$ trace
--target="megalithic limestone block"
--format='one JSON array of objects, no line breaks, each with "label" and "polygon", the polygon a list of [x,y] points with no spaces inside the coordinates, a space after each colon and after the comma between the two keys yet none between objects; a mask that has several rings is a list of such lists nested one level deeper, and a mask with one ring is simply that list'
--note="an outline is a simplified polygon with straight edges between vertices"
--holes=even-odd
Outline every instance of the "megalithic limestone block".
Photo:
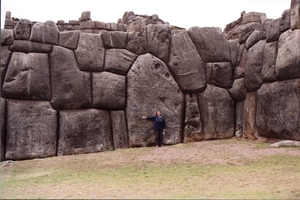
[{"label": "megalithic limestone block", "polygon": [[14,38],[18,40],[28,40],[30,38],[32,26],[33,26],[32,22],[26,19],[20,19],[20,21],[18,22],[14,28]]},{"label": "megalithic limestone block", "polygon": [[110,112],[111,118],[112,130],[114,146],[114,149],[127,148],[128,148],[129,145],[128,134],[126,123],[126,116],[124,111],[123,110],[119,110],[117,111],[112,111]]},{"label": "megalithic limestone block", "polygon": [[216,62],[214,63],[208,63],[206,64],[207,70],[206,68],[207,79],[207,83],[213,85],[224,88],[228,88],[227,89],[232,87],[233,80],[232,76],[233,72],[231,63],[229,62]]},{"label": "megalithic limestone block", "polygon": [[262,75],[263,81],[265,82],[276,81],[276,74],[275,67],[278,50],[278,42],[276,41],[274,42],[268,43],[265,45],[263,62]]},{"label": "megalithic limestone block", "polygon": [[185,30],[178,30],[176,31],[172,31],[171,45],[170,54],[170,60],[169,62],[170,70],[179,86],[184,93],[202,92],[206,86],[206,74],[205,70],[206,66],[199,54],[188,34]]},{"label": "megalithic limestone block", "polygon": [[91,77],[90,73],[79,71],[74,52],[68,49],[58,46],[54,46],[51,54],[50,55],[50,62],[51,82],[52,98],[51,102],[53,107],[56,109],[69,109],[88,108],[92,107],[91,81]]},{"label": "megalithic limestone block", "polygon": [[166,65],[162,61],[150,54],[146,54],[138,57],[127,75],[127,99],[126,116],[128,125],[129,145],[130,147],[139,146],[149,146],[154,144],[154,137],[153,122],[151,121],[141,119],[142,116],[155,116],[156,110],[160,110],[165,118],[166,120],[166,133],[164,137],[164,144],[175,144],[181,142],[182,131],[183,101],[183,94],[180,90],[177,84],[172,77]]},{"label": "megalithic limestone block", "polygon": [[203,139],[207,140],[212,139],[223,139],[230,138],[234,136],[234,126],[235,122],[234,113],[234,103],[227,91],[225,89],[221,88],[208,84],[206,90],[198,95],[198,102],[200,109],[200,113],[202,125]]},{"label": "megalithic limestone block", "polygon": [[264,83],[261,88],[257,92],[257,100],[256,123],[257,128],[259,136],[271,137],[275,137],[283,139],[300,140],[300,79],[296,79],[269,83]]},{"label": "megalithic limestone block", "polygon": [[292,30],[299,29],[300,29],[300,0],[291,0],[291,5],[290,9],[291,13],[290,22],[290,26]]},{"label": "megalithic limestone block", "polygon": [[0,79],[1,88],[0,91],[2,91],[2,83],[4,79],[5,73],[7,69],[8,63],[9,65],[9,60],[11,55],[11,51],[9,50],[9,46],[1,46],[1,66],[0,70],[1,74]]},{"label": "megalithic limestone block", "polygon": [[108,150],[113,150],[112,136],[111,131],[111,122],[108,110],[107,111],[92,109],[87,109],[83,110],[64,110],[60,111],[59,118],[59,127],[58,150],[58,156],[69,155],[83,153],[91,153],[103,151]]},{"label": "megalithic limestone block", "polygon": [[6,150],[5,159],[19,160],[26,159],[40,158],[52,156],[56,156],[57,140],[57,115],[56,111],[52,109],[50,102],[46,101],[27,101],[11,100],[7,100],[7,123],[6,146]]},{"label": "megalithic limestone block", "polygon": [[59,40],[59,31],[57,26],[55,22],[51,21],[47,21],[44,23],[38,22],[33,25],[30,37],[30,40],[34,42],[46,43],[53,44],[58,44]]}]

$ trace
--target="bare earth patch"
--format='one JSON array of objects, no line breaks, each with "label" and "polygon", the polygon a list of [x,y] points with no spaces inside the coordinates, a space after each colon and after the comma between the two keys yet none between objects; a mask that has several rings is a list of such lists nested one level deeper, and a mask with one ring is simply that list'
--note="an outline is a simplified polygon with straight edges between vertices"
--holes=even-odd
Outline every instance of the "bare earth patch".
[{"label": "bare earth patch", "polygon": [[206,198],[238,198],[242,199],[249,198],[272,199],[276,198],[283,199],[300,199],[300,148],[290,147],[273,148],[268,146],[269,144],[256,141],[246,140],[228,139],[230,140],[216,140],[166,146],[158,148],[154,147],[123,149],[98,153],[56,157],[13,162],[8,166],[4,166],[7,161],[1,162],[2,169],[1,186],[2,198],[85,198],[89,199],[94,198],[144,198],[149,199],[160,198]]}]

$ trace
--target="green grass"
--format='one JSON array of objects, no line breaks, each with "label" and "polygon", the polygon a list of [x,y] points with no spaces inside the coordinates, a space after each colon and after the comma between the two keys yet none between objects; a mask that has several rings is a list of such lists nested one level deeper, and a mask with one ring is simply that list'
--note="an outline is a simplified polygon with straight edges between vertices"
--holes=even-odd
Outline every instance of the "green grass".
[{"label": "green grass", "polygon": [[[138,149],[126,149],[95,154],[90,157],[84,155],[57,157],[14,162],[12,167],[2,169],[1,187],[2,198],[25,198],[29,199],[48,198],[99,198],[136,198],[140,199],[144,198],[153,199],[157,198],[180,199],[186,198],[207,199],[225,198],[230,199],[300,199],[300,156],[284,155],[280,154],[263,156],[258,160],[244,158],[243,165],[236,165],[229,162],[225,164],[209,164],[198,162],[174,162],[163,163],[135,160],[133,157],[146,155],[153,148],[140,148]],[[126,159],[126,163],[120,164],[114,159]],[[187,148],[186,145],[181,145],[165,148]],[[263,148],[262,145],[254,148]]]}]

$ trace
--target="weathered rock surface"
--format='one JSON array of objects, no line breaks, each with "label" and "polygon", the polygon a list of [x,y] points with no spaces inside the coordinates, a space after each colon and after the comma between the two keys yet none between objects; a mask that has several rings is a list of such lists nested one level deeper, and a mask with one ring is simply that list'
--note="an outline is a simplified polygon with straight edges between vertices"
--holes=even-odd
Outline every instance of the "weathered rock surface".
[{"label": "weathered rock surface", "polygon": [[149,24],[147,27],[147,32],[148,52],[167,63],[169,60],[169,54],[171,35],[171,28],[168,24],[164,24],[158,25]]},{"label": "weathered rock surface", "polygon": [[[11,55],[11,51],[9,51],[9,46],[1,46],[1,72],[0,81],[1,85],[4,78],[7,67],[9,63],[9,59]],[[2,85],[0,86],[1,90],[2,90]]]},{"label": "weathered rock surface", "polygon": [[[188,33],[192,40],[195,46],[202,58],[205,62],[224,62],[231,61],[231,60],[228,41],[227,40],[219,28],[211,27],[206,27],[202,28],[198,27],[191,27],[188,31]],[[217,43],[214,41],[218,41]]]},{"label": "weathered rock surface", "polygon": [[16,25],[14,28],[14,38],[17,40],[28,40],[30,38],[32,26],[32,22],[28,21],[30,20],[24,19],[20,19],[20,20]]},{"label": "weathered rock surface", "polygon": [[107,48],[119,48],[126,49],[127,41],[127,32],[115,31],[112,32],[103,30],[100,33],[100,34],[102,38],[104,47]]},{"label": "weathered rock surface", "polygon": [[256,92],[250,92],[252,93],[247,93],[247,94],[246,98],[244,102],[243,119],[243,137],[247,139],[251,139],[254,140],[258,138],[258,133],[256,123],[256,102],[257,97]]},{"label": "weathered rock surface", "polygon": [[199,141],[203,139],[202,128],[199,106],[198,105],[197,94],[188,94],[185,96],[186,100],[186,106],[185,104],[186,109],[184,127],[184,135],[183,142],[186,143],[190,142]]},{"label": "weathered rock surface", "polygon": [[228,91],[231,97],[235,102],[239,102],[245,100],[247,93],[247,91],[245,83],[244,78],[238,78],[240,79],[235,79],[233,83],[232,88],[228,89]]},{"label": "weathered rock surface", "polygon": [[292,30],[299,29],[300,29],[300,0],[291,0],[291,5],[290,9],[291,13],[290,22],[290,26]]},{"label": "weathered rock surface", "polygon": [[292,31],[290,30],[283,33],[282,33],[279,39],[278,46],[278,53],[276,61],[276,78],[279,80],[286,80],[300,77],[300,55],[299,51],[300,47],[300,29]]},{"label": "weathered rock surface", "polygon": [[34,24],[32,28],[32,32],[30,36],[30,40],[34,42],[48,43],[51,44],[58,44],[59,40],[59,32],[58,27],[57,27],[55,22],[51,21],[47,21],[44,23],[38,22]]},{"label": "weathered rock surface", "polygon": [[280,30],[281,18],[280,18],[273,20],[266,23],[266,41],[267,43],[277,41],[279,38],[281,32]]},{"label": "weathered rock surface", "polygon": [[239,50],[238,56],[237,65],[234,72],[234,76],[235,80],[237,78],[241,78],[245,76],[245,71],[247,60],[247,51],[248,53],[247,49],[246,49],[244,44],[242,45],[240,45]]},{"label": "weathered rock surface", "polygon": [[52,45],[50,44],[41,43],[33,42],[25,40],[15,40],[13,44],[10,48],[11,51],[18,52],[23,52],[27,53],[31,52],[42,53],[51,53],[52,49]]},{"label": "weathered rock surface", "polygon": [[172,31],[171,45],[170,54],[170,60],[169,62],[170,70],[174,76],[176,81],[183,92],[189,93],[190,92],[201,92],[205,89],[206,85],[206,78],[205,69],[206,67],[204,62],[197,51],[197,50],[189,37],[187,32],[184,29],[179,31]]},{"label": "weathered rock surface", "polygon": [[7,100],[7,123],[6,146],[6,150],[5,159],[17,160],[39,158],[47,157],[56,155],[56,147],[57,136],[56,132],[57,126],[57,115],[55,110],[53,110],[49,102],[41,101],[29,101]]},{"label": "weathered rock surface", "polygon": [[200,109],[200,113],[202,125],[203,139],[207,140],[210,139],[223,139],[230,138],[234,136],[234,120],[235,122],[234,113],[234,103],[226,90],[218,87],[214,86],[208,84],[206,90],[198,95],[198,102]]},{"label": "weathered rock surface", "polygon": [[245,43],[248,38],[252,33],[255,30],[262,31],[263,27],[262,29],[262,24],[257,22],[253,22],[245,24],[244,25],[240,27],[239,38],[239,43],[241,44]]},{"label": "weathered rock surface", "polygon": [[60,32],[59,43],[60,46],[74,50],[77,48],[78,42],[80,36],[80,32],[78,31],[69,31],[65,32]]},{"label": "weathered rock surface", "polygon": [[126,75],[128,71],[133,63],[137,56],[137,55],[125,49],[107,49],[105,55],[105,61],[104,70],[107,71],[118,74],[122,75]]},{"label": "weathered rock surface", "polygon": [[265,13],[253,12],[247,12],[249,13],[244,13],[242,16],[242,24],[245,24],[253,22],[263,23],[266,19],[266,15]]},{"label": "weathered rock surface", "polygon": [[245,82],[247,89],[248,92],[252,92],[257,90],[258,89],[259,89],[263,82],[262,77],[263,57],[264,48],[266,43],[265,40],[260,41],[250,48],[247,54],[247,59],[245,71]]},{"label": "weathered rock surface", "polygon": [[164,137],[164,144],[175,144],[181,142],[181,134],[183,107],[183,96],[177,84],[170,74],[166,65],[162,61],[150,54],[146,54],[138,57],[127,75],[127,101],[126,114],[128,125],[129,145],[130,147],[139,146],[148,146],[154,144],[154,138],[153,121],[141,120],[141,117],[145,115],[155,116],[156,110],[160,110],[165,118],[166,120],[166,133]]},{"label": "weathered rock surface", "polygon": [[5,29],[1,29],[1,44],[2,46],[7,45],[12,45],[14,41],[14,39],[13,30]]},{"label": "weathered rock surface", "polygon": [[91,77],[90,73],[79,71],[75,56],[73,51],[58,46],[54,46],[51,54],[50,55],[50,70],[51,74],[52,106],[56,109],[70,109],[87,108],[92,106],[91,89]]},{"label": "weathered rock surface", "polygon": [[126,125],[126,116],[124,111],[122,110],[118,111],[111,111],[110,113],[111,117],[112,129],[113,139],[114,149],[127,148],[129,147],[128,141],[128,133]]},{"label": "weathered rock surface", "polygon": [[1,147],[0,152],[1,150],[0,157],[0,161],[3,161],[5,158],[6,142],[6,129],[5,131],[6,120],[5,115],[6,117],[6,100],[4,98],[0,98],[0,139],[1,139],[0,143]]},{"label": "weathered rock surface", "polygon": [[237,63],[239,52],[239,40],[237,39],[232,39],[234,40],[229,40],[228,42],[230,50],[231,60],[232,67],[233,65],[234,67],[238,64]]},{"label": "weathered rock surface", "polygon": [[29,53],[13,52],[4,80],[3,85],[2,92],[2,96],[6,98],[24,100],[50,100],[51,95],[50,92],[50,80],[49,67],[48,56],[47,54]]},{"label": "weathered rock surface", "polygon": [[127,49],[132,52],[138,54],[138,55],[147,53],[148,51],[147,34],[147,30],[145,26],[146,24],[146,19],[140,18],[136,18],[134,22],[130,23],[130,24],[127,29]]},{"label": "weathered rock surface", "polygon": [[102,39],[100,35],[85,33],[81,33],[80,36],[77,49],[75,51],[76,56],[78,63],[79,69],[83,71],[99,71],[99,72],[103,71],[104,67],[104,63],[105,49],[104,50]]},{"label": "weathered rock surface", "polygon": [[260,31],[254,30],[251,34],[247,39],[245,43],[245,47],[247,50],[253,46],[255,44],[262,39],[263,39],[264,35],[262,31]]},{"label": "weathered rock surface", "polygon": [[263,60],[262,77],[264,82],[276,81],[276,76],[275,65],[277,56],[278,48],[278,43],[277,41],[275,42],[267,43],[265,46]]},{"label": "weathered rock surface", "polygon": [[207,76],[207,83],[213,85],[224,88],[231,88],[232,86],[233,79],[232,76],[233,72],[232,67],[230,62],[220,62],[216,63],[208,63],[206,64],[207,70],[206,68]]},{"label": "weathered rock surface", "polygon": [[126,98],[126,87],[125,76],[115,74],[108,72],[103,72],[101,73],[94,73],[92,74],[93,86],[93,107],[95,108],[108,109],[116,110],[120,110],[125,108]]},{"label": "weathered rock surface", "polygon": [[264,83],[261,88],[257,92],[257,104],[256,123],[258,130],[258,134],[262,136],[271,137],[276,137],[284,139],[300,140],[300,111],[299,113],[300,105],[300,79],[293,79],[295,80],[290,80],[271,83]]},{"label": "weathered rock surface", "polygon": [[283,12],[281,17],[280,30],[282,32],[283,32],[291,28],[290,27],[291,22],[290,24],[291,15],[291,11],[292,10],[288,9],[284,11]]},{"label": "weathered rock surface", "polygon": [[237,102],[235,105],[235,135],[236,138],[242,138],[244,135],[243,130],[244,114],[244,101],[239,101],[241,102]]},{"label": "weathered rock surface", "polygon": [[68,110],[60,111],[59,124],[58,154],[59,156],[65,155],[69,155],[83,153],[89,153],[98,152],[106,150],[113,150],[111,127],[109,112],[107,111],[92,109],[87,109],[85,110]]}]

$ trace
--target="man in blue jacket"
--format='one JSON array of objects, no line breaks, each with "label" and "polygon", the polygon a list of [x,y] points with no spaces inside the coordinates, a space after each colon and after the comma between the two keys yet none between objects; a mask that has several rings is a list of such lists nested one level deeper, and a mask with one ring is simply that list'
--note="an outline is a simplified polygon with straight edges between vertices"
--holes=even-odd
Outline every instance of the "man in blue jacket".
[{"label": "man in blue jacket", "polygon": [[165,120],[160,111],[158,109],[156,112],[156,116],[147,116],[149,117],[144,116],[141,118],[149,120],[154,121],[155,139],[157,147],[162,147],[163,141],[163,137],[165,130]]}]

